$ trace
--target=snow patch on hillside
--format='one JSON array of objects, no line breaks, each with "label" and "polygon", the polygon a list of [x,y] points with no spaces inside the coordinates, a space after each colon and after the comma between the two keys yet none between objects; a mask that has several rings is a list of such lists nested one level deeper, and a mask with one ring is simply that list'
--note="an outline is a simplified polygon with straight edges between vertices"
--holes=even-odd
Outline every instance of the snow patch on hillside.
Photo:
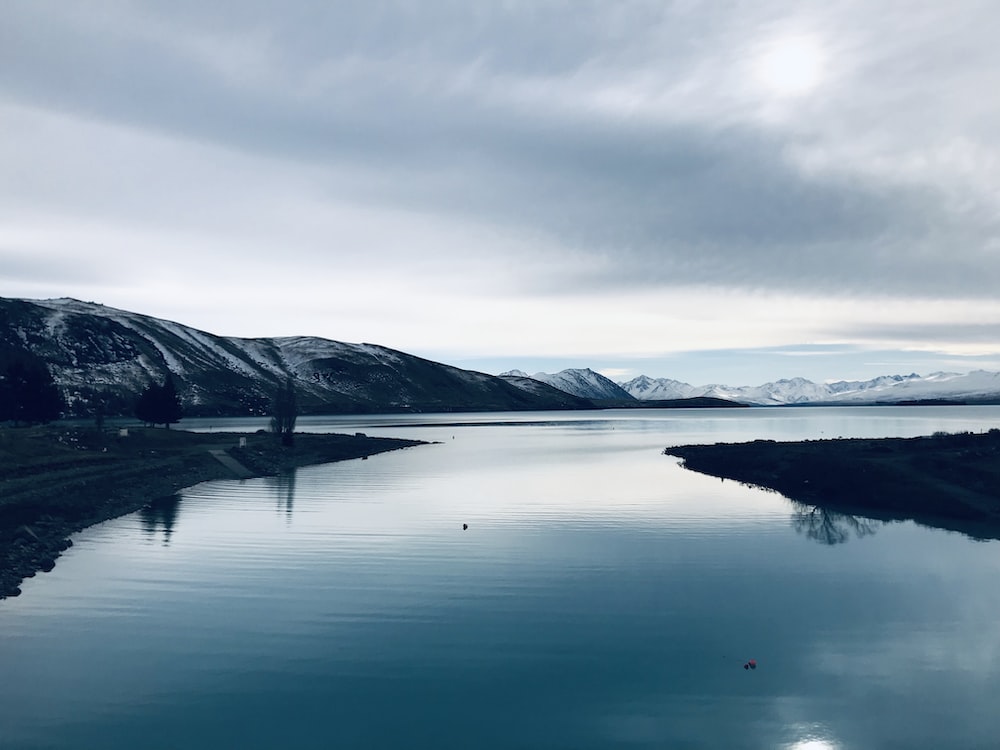
[{"label": "snow patch on hillside", "polygon": [[[554,374],[539,372],[529,377],[533,379],[545,383],[566,393],[588,399],[607,400],[630,400],[634,397],[609,379],[588,368],[582,369],[566,369]],[[501,374],[501,377],[527,377],[521,370],[512,370]]]}]

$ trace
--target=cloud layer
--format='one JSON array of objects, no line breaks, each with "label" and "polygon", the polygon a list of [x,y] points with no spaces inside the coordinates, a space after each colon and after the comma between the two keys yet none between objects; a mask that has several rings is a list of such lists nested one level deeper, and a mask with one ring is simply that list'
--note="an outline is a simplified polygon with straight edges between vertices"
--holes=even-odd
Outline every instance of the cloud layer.
[{"label": "cloud layer", "polygon": [[928,3],[643,2],[369,3],[148,3],[117,0],[88,5],[0,0],[5,19],[0,35],[0,276],[9,295],[73,294],[176,318],[227,334],[312,333],[462,358],[489,353],[648,356],[682,350],[825,343],[997,353],[988,331],[1000,322],[994,291],[1000,284],[1000,81],[1000,53],[990,35],[1000,13],[990,2]]}]

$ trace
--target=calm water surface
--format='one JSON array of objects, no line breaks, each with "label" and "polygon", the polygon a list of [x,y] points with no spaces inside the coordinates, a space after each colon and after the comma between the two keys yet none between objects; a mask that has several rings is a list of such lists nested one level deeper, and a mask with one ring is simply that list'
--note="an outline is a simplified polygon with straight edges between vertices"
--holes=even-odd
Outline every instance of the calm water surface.
[{"label": "calm water surface", "polygon": [[[201,484],[143,512],[85,530],[52,571],[24,582],[22,597],[0,603],[0,748],[995,748],[1000,734],[1000,545],[908,523],[880,524],[847,517],[812,514],[777,495],[688,472],[661,450],[678,443],[851,436],[905,436],[1000,427],[1000,406],[718,411],[640,411],[306,419],[300,429],[414,437],[437,443],[356,461],[313,467],[278,478]],[[258,423],[184,420],[187,428],[253,430]]]}]

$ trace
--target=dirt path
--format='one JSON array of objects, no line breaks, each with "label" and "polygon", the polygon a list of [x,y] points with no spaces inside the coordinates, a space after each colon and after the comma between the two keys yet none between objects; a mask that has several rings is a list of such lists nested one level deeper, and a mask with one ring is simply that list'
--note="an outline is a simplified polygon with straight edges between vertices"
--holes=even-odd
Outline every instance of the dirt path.
[{"label": "dirt path", "polygon": [[225,467],[230,470],[235,478],[242,479],[253,477],[253,473],[227,453],[221,449],[213,448],[215,449],[209,449],[209,453]]}]

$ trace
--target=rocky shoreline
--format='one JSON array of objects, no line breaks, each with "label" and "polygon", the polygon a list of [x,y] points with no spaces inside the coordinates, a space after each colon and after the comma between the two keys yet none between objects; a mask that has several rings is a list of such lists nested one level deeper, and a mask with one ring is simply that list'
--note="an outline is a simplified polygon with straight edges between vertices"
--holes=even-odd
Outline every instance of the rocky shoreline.
[{"label": "rocky shoreline", "polygon": [[686,469],[775,491],[801,504],[884,521],[912,520],[925,525],[961,532],[978,539],[1000,539],[1000,428],[985,433],[938,434],[919,438],[847,439],[783,442],[760,440],[739,444],[689,445],[667,447],[663,453],[681,458]]},{"label": "rocky shoreline", "polygon": [[379,453],[419,445],[422,441],[333,434],[297,434],[292,447],[281,446],[272,434],[196,433],[179,430],[136,428],[109,431],[77,427],[51,426],[0,430],[0,598],[19,595],[22,579],[53,569],[58,556],[71,545],[70,536],[83,528],[139,510],[158,499],[204,481],[275,475],[302,466],[371,456]]}]

